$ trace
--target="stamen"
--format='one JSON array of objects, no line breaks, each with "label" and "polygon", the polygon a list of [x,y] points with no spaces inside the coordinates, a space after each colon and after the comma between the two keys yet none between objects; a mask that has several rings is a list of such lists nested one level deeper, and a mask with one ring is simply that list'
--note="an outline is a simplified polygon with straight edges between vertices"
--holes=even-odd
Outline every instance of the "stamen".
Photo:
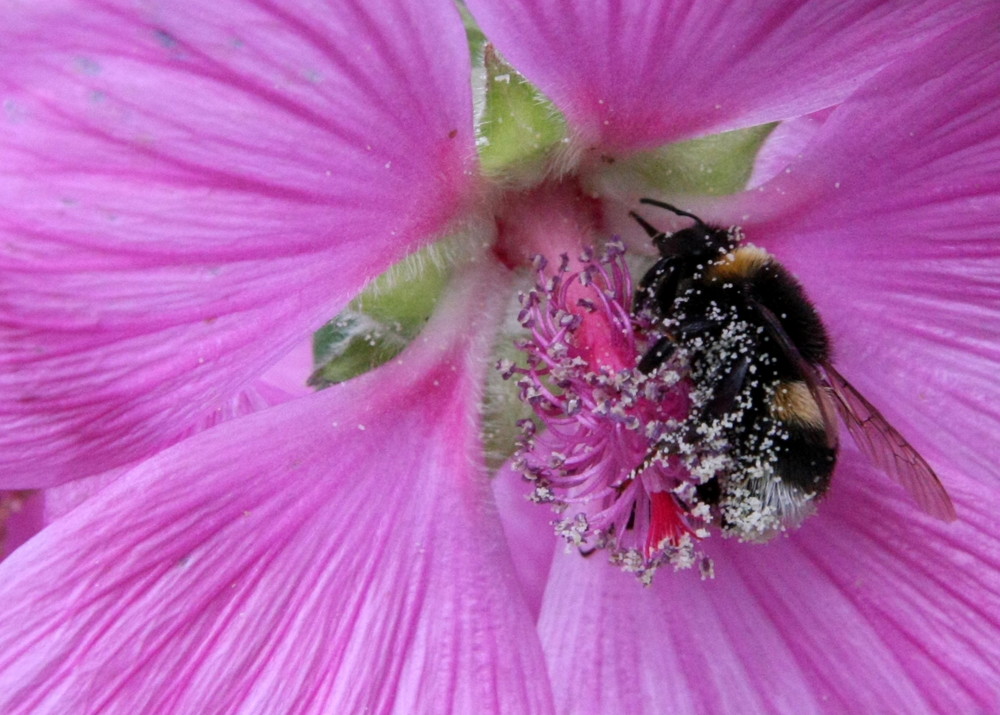
[{"label": "stamen", "polygon": [[513,464],[534,487],[532,501],[551,504],[560,517],[554,527],[568,543],[583,550],[608,549],[611,560],[648,584],[657,568],[666,563],[685,569],[702,559],[694,547],[707,533],[711,510],[699,501],[697,489],[704,476],[691,470],[687,435],[693,387],[686,355],[679,351],[648,374],[638,369],[638,361],[662,335],[650,317],[632,315],[633,286],[621,242],[611,242],[598,258],[591,251],[579,257],[572,272],[566,255],[553,271],[544,259],[536,260],[537,281],[534,288],[521,296],[520,322],[531,334],[519,344],[526,358],[520,366],[507,361],[498,365],[505,378],[516,378],[522,399],[532,406],[543,429],[530,420],[524,422]]}]

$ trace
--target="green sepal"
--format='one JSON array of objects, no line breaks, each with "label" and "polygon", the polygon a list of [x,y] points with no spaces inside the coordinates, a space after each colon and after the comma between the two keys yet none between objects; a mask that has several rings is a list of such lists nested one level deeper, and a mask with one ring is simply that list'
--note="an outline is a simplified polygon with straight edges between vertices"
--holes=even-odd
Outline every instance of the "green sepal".
[{"label": "green sepal", "polygon": [[484,48],[486,44],[486,39],[485,35],[478,25],[473,17],[464,4],[460,2],[457,6],[462,19],[467,38],[470,53],[471,63],[474,68],[481,68],[483,64]]},{"label": "green sepal", "polygon": [[321,389],[372,370],[398,355],[420,331],[429,318],[447,281],[448,269],[441,261],[433,259],[426,249],[408,258],[379,277],[343,311],[313,335],[314,371],[308,381],[309,385]]},{"label": "green sepal", "polygon": [[360,313],[347,310],[314,334],[314,355],[316,368],[306,383],[313,387],[324,388],[346,380],[369,371],[398,355],[405,347],[408,341],[392,327],[381,324]]},{"label": "green sepal", "polygon": [[758,151],[777,122],[671,144],[620,159],[613,172],[641,179],[649,188],[667,194],[695,194],[724,195],[742,190],[750,178]]},{"label": "green sepal", "polygon": [[566,122],[563,116],[547,98],[499,56],[492,46],[486,45],[484,55],[486,78],[485,107],[479,123],[479,146],[481,165],[486,175],[514,183],[534,179],[545,173],[548,161],[554,148],[566,137]]}]

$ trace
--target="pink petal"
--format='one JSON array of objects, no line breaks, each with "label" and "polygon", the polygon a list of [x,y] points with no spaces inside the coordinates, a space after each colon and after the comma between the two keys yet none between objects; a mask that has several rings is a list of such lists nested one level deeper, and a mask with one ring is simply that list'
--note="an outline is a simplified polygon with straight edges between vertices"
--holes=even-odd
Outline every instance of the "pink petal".
[{"label": "pink petal", "polygon": [[313,346],[313,340],[311,334],[307,339],[302,340],[289,351],[281,360],[264,373],[256,384],[257,390],[262,391],[269,388],[272,393],[280,394],[288,399],[309,394],[314,390],[307,385],[308,376],[314,371]]},{"label": "pink petal", "polygon": [[[137,463],[133,462],[99,474],[83,477],[31,493],[27,499],[20,492],[0,492],[0,559],[10,554],[13,550],[47,525],[69,512],[131,470]],[[310,392],[303,386],[289,384],[285,363],[293,363],[302,357],[293,350],[294,361],[284,360],[269,371],[267,375],[240,389],[235,396],[205,414],[188,432],[194,434],[231,419],[251,414]],[[4,530],[4,494],[11,495],[11,503],[17,507],[6,521],[6,534]],[[307,374],[307,369],[299,370],[299,376]]]},{"label": "pink petal", "polygon": [[154,11],[125,1],[54,9],[54,3],[32,3],[6,13],[0,57],[0,93],[4,109],[0,139],[0,267],[5,283],[0,299],[0,416],[0,474],[31,486],[50,484],[141,458],[170,442],[339,309],[368,279],[438,232],[461,210],[471,188],[474,164],[468,58],[463,28],[453,7],[407,0],[300,8],[224,0],[173,4]]},{"label": "pink petal", "polygon": [[[189,429],[187,437],[233,419],[252,414],[283,403],[299,395],[293,395],[262,378],[242,388],[230,399],[208,412]],[[39,491],[43,505],[43,518],[39,527],[54,522],[139,465],[137,461],[129,464],[113,468],[102,473],[76,479]]]},{"label": "pink petal", "polygon": [[620,150],[649,147],[672,141],[801,115],[837,103],[892,58],[914,51],[927,39],[969,14],[968,4],[931,0],[851,0],[835,3],[788,0],[734,3],[723,0],[684,0],[632,2],[617,0],[512,0],[505,2],[469,0],[468,5],[496,47],[561,109],[585,142]]},{"label": "pink petal", "polygon": [[0,561],[10,555],[13,551],[44,527],[44,500],[42,492],[12,491],[0,491]]},{"label": "pink petal", "polygon": [[530,610],[536,618],[539,614],[556,544],[554,528],[552,524],[557,518],[548,505],[531,503],[527,498],[532,489],[518,472],[514,471],[508,462],[497,472],[492,481],[493,492],[516,573]]},{"label": "pink petal", "polygon": [[[131,470],[138,463],[134,462],[97,474],[72,480],[43,490],[0,492],[0,561],[47,525],[69,512]],[[200,421],[191,427],[188,434],[193,434],[228,420],[256,412],[311,392],[302,386],[290,384],[285,363],[294,364],[302,359],[297,350],[290,354],[295,360],[284,360],[269,371],[266,376],[243,388],[229,400],[206,413]],[[301,369],[299,375],[307,374],[307,370]]]},{"label": "pink petal", "polygon": [[993,11],[933,42],[923,51],[881,73],[825,121],[812,150],[774,181],[737,199],[748,217],[742,222],[750,239],[769,247],[800,277],[832,331],[839,370],[860,389],[940,472],[946,484],[963,474],[993,488],[1000,459],[1000,386],[995,375],[1000,356],[1000,123],[995,115],[1000,88],[1000,48],[995,41],[1000,15]]},{"label": "pink petal", "polygon": [[795,118],[781,122],[769,135],[760,149],[754,162],[752,174],[747,183],[747,188],[755,188],[771,180],[791,164],[800,159],[816,136],[831,111],[822,110],[812,114]]},{"label": "pink petal", "polygon": [[1000,565],[993,515],[1000,506],[1000,490],[954,493],[964,522],[949,526],[914,513],[905,498],[883,491],[855,452],[849,452],[818,515],[787,537],[764,546],[710,541],[717,578],[701,582],[694,573],[659,573],[651,590],[611,566],[571,554],[556,559],[539,626],[561,711],[581,713],[848,712],[988,712],[1000,701],[1000,685],[995,676],[1000,661]]},{"label": "pink petal", "polygon": [[211,429],[143,464],[35,538],[0,567],[0,591],[6,617],[0,628],[0,710],[99,712],[385,712],[544,712],[551,709],[549,687],[532,621],[517,589],[481,464],[477,405],[493,317],[481,309],[499,280],[494,268],[474,274],[419,342],[399,360],[344,385]]}]

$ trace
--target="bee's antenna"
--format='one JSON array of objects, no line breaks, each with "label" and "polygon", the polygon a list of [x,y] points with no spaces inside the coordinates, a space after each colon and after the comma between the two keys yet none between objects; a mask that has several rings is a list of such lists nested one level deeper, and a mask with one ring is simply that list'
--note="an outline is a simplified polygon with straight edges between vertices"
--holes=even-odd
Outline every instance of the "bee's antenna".
[{"label": "bee's antenna", "polygon": [[645,230],[649,237],[655,241],[659,237],[664,236],[663,232],[657,229],[648,222],[641,216],[633,211],[629,211],[629,215],[639,223],[641,227]]},{"label": "bee's antenna", "polygon": [[680,216],[692,218],[701,226],[706,226],[705,222],[697,216],[691,213],[681,210],[670,204],[649,198],[642,198],[639,203],[656,206],[670,211]]}]

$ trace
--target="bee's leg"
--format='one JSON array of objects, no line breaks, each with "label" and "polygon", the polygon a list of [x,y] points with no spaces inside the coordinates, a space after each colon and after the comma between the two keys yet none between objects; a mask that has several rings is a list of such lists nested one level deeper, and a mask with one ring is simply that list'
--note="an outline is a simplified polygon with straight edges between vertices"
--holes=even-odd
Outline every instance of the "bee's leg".
[{"label": "bee's leg", "polygon": [[718,418],[731,412],[739,395],[743,390],[751,361],[747,354],[742,354],[733,364],[727,373],[722,376],[718,383],[711,399],[705,406],[702,413],[706,418]]},{"label": "bee's leg", "polygon": [[698,501],[714,506],[718,504],[721,500],[722,494],[722,486],[718,477],[714,477],[696,486],[696,492]]},{"label": "bee's leg", "polygon": [[636,289],[636,295],[644,298],[651,295],[655,294],[655,289],[651,290],[652,288],[663,280],[665,276],[673,271],[672,265],[673,259],[661,258],[646,272],[640,281]]},{"label": "bee's leg", "polygon": [[646,374],[650,374],[671,357],[676,348],[675,343],[668,337],[661,337],[643,356],[637,366],[640,372]]},{"label": "bee's leg", "polygon": [[719,327],[719,322],[706,317],[697,319],[690,318],[686,320],[677,328],[677,332],[681,337],[685,338],[709,332]]},{"label": "bee's leg", "polygon": [[[677,349],[677,337],[671,336],[663,336],[643,355],[638,365],[638,369],[645,374],[649,374],[669,359]],[[685,338],[712,331],[718,327],[718,322],[705,318],[696,320],[687,320],[677,328],[678,337]]]},{"label": "bee's leg", "polygon": [[634,313],[648,307],[661,314],[667,313],[675,300],[679,283],[679,276],[675,258],[662,258],[641,278],[634,295]]}]

